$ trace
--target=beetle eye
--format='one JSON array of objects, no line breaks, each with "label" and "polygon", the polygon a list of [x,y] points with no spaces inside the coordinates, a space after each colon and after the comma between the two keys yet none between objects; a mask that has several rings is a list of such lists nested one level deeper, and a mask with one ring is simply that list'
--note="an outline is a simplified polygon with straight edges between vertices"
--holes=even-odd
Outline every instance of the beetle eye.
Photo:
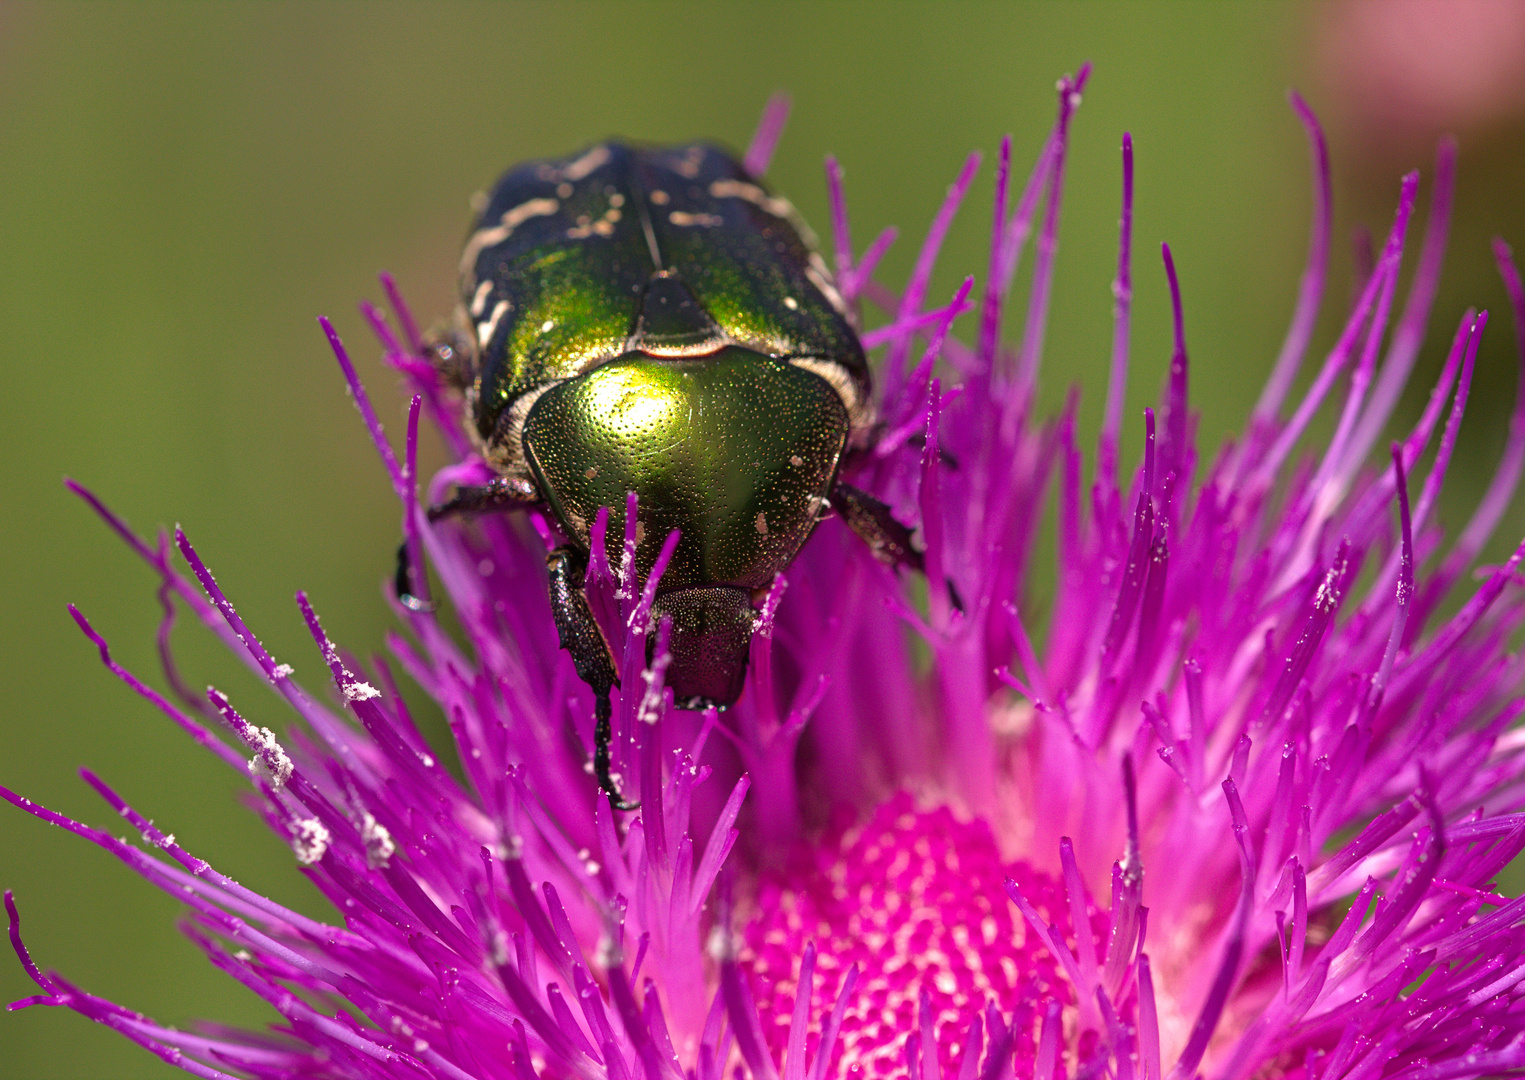
[{"label": "beetle eye", "polygon": [[470,339],[457,330],[437,330],[430,337],[425,347],[425,353],[431,364],[446,382],[458,387],[464,387],[472,381],[472,367],[474,355],[469,347]]}]

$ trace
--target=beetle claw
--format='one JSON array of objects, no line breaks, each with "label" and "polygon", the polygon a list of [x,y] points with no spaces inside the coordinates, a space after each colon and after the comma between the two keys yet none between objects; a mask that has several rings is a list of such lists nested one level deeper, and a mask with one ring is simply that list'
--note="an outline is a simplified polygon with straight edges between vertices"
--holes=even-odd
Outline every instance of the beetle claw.
[{"label": "beetle claw", "polygon": [[437,605],[431,601],[424,600],[412,593],[412,577],[414,569],[410,556],[406,539],[399,546],[396,557],[396,568],[394,574],[393,587],[396,598],[401,605],[409,610],[422,613],[429,613],[437,610]]}]

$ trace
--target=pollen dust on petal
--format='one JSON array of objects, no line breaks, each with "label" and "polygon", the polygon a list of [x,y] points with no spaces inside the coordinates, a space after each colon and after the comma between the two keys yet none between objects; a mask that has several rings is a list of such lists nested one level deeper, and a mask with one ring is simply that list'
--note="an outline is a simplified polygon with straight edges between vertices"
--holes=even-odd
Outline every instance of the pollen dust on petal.
[{"label": "pollen dust on petal", "polygon": [[1016,1076],[1030,1072],[1042,1003],[1053,996],[1070,1005],[1073,996],[1053,957],[1028,929],[1003,892],[1004,879],[1011,876],[1049,924],[1069,926],[1061,883],[1024,863],[1003,863],[989,827],[982,821],[961,822],[946,808],[922,811],[903,793],[880,807],[870,821],[816,850],[814,865],[802,872],[775,875],[759,884],[756,909],[744,932],[741,959],[748,970],[767,1039],[777,1061],[785,1050],[804,948],[813,939],[818,952],[805,1060],[814,1061],[823,1027],[851,965],[859,965],[860,978],[843,1020],[830,1075],[877,1080],[906,1074],[906,1038],[920,1027],[918,1000],[922,989],[929,995],[943,1077],[957,1076],[970,1020],[992,1003],[1017,1030],[1013,1047]]}]

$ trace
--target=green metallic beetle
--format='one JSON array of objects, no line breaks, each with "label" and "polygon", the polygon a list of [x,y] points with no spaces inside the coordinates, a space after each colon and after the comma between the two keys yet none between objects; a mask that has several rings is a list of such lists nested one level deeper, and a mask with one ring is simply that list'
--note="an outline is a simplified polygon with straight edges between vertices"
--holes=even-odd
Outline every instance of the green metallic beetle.
[{"label": "green metallic beetle", "polygon": [[638,496],[635,567],[644,582],[671,530],[682,536],[659,584],[652,619],[671,618],[669,685],[679,708],[727,707],[743,691],[758,596],[795,557],[819,521],[833,509],[887,562],[921,568],[910,534],[884,504],[837,478],[845,457],[869,445],[873,422],[869,368],[849,310],[790,203],[768,193],[729,153],[705,144],[656,149],[610,142],[565,159],[526,163],[506,173],[487,198],[461,258],[458,327],[436,358],[463,386],[470,428],[498,478],[484,487],[461,487],[429,516],[541,507],[553,516],[567,542],[548,556],[551,600],[559,638],[596,699],[595,776],[614,806],[627,810],[610,777],[610,696],[618,664],[582,593],[593,523],[600,508],[609,507],[609,536],[623,536],[627,492]]}]

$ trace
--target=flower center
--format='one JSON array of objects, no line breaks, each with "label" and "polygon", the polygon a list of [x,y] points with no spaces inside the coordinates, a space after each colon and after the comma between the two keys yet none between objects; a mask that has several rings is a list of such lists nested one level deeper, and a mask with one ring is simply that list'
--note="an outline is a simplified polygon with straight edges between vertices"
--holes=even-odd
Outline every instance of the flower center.
[{"label": "flower center", "polygon": [[[814,940],[817,952],[806,1060],[817,1055],[821,1031],[851,966],[859,965],[859,982],[845,1010],[829,1076],[886,1078],[906,1073],[906,1041],[921,1025],[919,995],[927,994],[943,1078],[956,1077],[972,1019],[990,1005],[999,1010],[1004,1024],[1015,1026],[1012,1049],[1019,1076],[1033,1059],[1042,1003],[1052,997],[1070,1003],[1069,989],[1053,958],[1026,926],[1003,892],[1003,879],[1012,876],[1048,923],[1067,928],[1068,921],[1061,883],[1024,863],[1003,863],[988,825],[984,821],[961,822],[946,808],[918,811],[909,795],[898,795],[880,807],[868,822],[816,850],[815,865],[807,871],[765,878],[759,885],[757,910],[743,932],[742,962],[750,971],[766,1038],[777,1060],[786,1045],[805,945]],[[992,1043],[987,1024],[983,1044]]]}]

